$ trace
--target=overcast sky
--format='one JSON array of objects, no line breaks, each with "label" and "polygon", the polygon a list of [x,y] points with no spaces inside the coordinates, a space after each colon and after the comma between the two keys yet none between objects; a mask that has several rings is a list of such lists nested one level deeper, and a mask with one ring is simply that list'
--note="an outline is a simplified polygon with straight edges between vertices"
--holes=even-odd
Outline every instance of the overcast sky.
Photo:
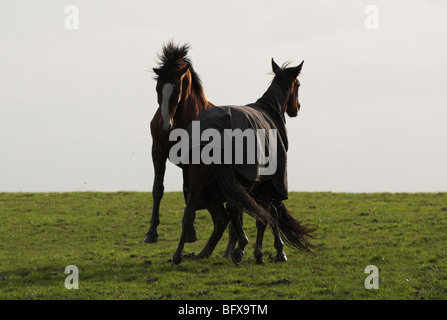
[{"label": "overcast sky", "polygon": [[[171,39],[192,44],[190,55],[196,71],[201,76],[207,98],[216,105],[245,104],[253,102],[263,94],[272,78],[270,60],[273,56],[278,64],[289,61],[296,65],[305,60],[300,82],[301,110],[297,118],[287,118],[290,146],[288,158],[289,191],[380,192],[428,192],[447,191],[447,18],[447,4],[442,1],[364,1],[360,0],[330,1],[227,1],[80,1],[46,0],[42,1],[2,1],[0,15],[0,192],[39,191],[116,191],[120,190],[151,191],[153,179],[149,123],[158,106],[151,71],[163,43]],[[181,190],[181,171],[169,163],[165,181],[166,191]],[[79,10],[79,30],[67,30],[65,8],[74,4]],[[370,29],[371,11],[364,11],[370,4],[378,8],[378,29]]]}]

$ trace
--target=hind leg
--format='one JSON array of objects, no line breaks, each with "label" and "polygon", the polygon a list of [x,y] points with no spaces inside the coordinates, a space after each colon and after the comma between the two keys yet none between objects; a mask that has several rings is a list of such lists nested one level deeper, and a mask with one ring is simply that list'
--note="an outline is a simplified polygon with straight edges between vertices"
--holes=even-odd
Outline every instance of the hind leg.
[{"label": "hind leg", "polygon": [[[229,238],[226,250],[224,254],[224,258],[229,258],[234,250],[238,241],[238,236],[237,231],[233,223],[230,220],[229,231]],[[243,211],[236,208],[231,202],[227,202],[226,209],[230,217],[232,215],[237,218],[240,222],[241,227],[243,224]]]},{"label": "hind leg", "polygon": [[[230,220],[229,231],[229,238],[226,250],[224,254],[224,258],[229,258],[234,250],[236,246],[238,240],[237,237],[237,232],[232,222]],[[243,225],[242,219],[243,215],[243,212],[239,210],[233,205],[229,202],[228,202],[226,206],[226,208],[227,212],[232,214],[239,215],[238,219],[240,220],[241,225]]]},{"label": "hind leg", "polygon": [[229,237],[227,245],[227,247],[223,256],[225,258],[229,258],[237,243],[237,239],[233,224],[230,221],[229,228]]},{"label": "hind leg", "polygon": [[[271,184],[271,182],[269,182],[257,186],[257,187],[252,190],[252,193],[254,197],[258,202],[269,214],[273,219],[271,211],[272,192]],[[256,223],[257,230],[257,234],[255,246],[253,253],[257,264],[265,264],[263,257],[263,241],[266,228],[267,224],[257,220]]]},{"label": "hind leg", "polygon": [[257,232],[255,247],[253,252],[257,264],[265,264],[264,260],[263,259],[263,240],[266,227],[266,225],[261,222],[257,220],[256,222]]},{"label": "hind leg", "polygon": [[202,251],[198,255],[194,257],[196,259],[207,258],[211,255],[215,248],[218,242],[221,238],[227,226],[230,219],[228,214],[224,207],[222,204],[214,206],[208,208],[213,220],[214,228],[212,233],[208,241]]},{"label": "hind leg", "polygon": [[[230,202],[227,202],[227,209],[233,228],[234,236],[236,237],[238,245],[235,249],[231,251],[231,257],[233,262],[237,265],[239,265],[243,257],[245,252],[245,248],[248,243],[248,239],[243,229],[242,220],[243,210]],[[227,252],[229,249],[227,246]]]},{"label": "hind leg", "polygon": [[[253,253],[255,257],[256,263],[261,265],[265,264],[263,257],[263,241],[265,232],[267,225],[263,222],[256,220],[257,234],[255,247]],[[261,198],[260,195],[261,193],[264,197],[260,204],[264,208],[268,211],[271,216],[271,207],[270,200],[271,202],[270,194],[265,190],[261,187],[256,190],[258,199]]]},{"label": "hind leg", "polygon": [[196,214],[196,206],[200,197],[200,193],[201,189],[196,191],[190,192],[187,196],[187,203],[184,212],[182,223],[182,230],[178,246],[173,256],[172,260],[174,265],[180,264],[182,260],[183,254],[184,245],[187,241],[192,229]]},{"label": "hind leg", "polygon": [[[271,227],[274,238],[274,246],[277,252],[274,262],[283,262],[288,260],[284,251],[284,244],[281,238],[279,226],[279,215],[275,207],[272,202],[267,202],[263,201],[263,207],[268,210],[271,216],[272,220]],[[266,227],[266,225],[258,221],[256,222],[257,229],[257,237],[254,252],[255,259],[257,264],[264,264],[263,255],[263,239]]]},{"label": "hind leg", "polygon": [[199,202],[203,187],[211,176],[211,172],[207,166],[201,165],[190,165],[188,168],[188,182],[186,200],[186,205],[182,222],[182,230],[178,246],[175,252],[172,260],[174,264],[179,264],[182,260],[184,244],[190,240],[190,234],[195,233],[193,226],[196,214],[196,209]]},{"label": "hind leg", "polygon": [[279,215],[276,209],[275,205],[272,205],[270,209],[271,214],[272,216],[276,221],[276,222],[272,227],[272,231],[274,238],[274,246],[277,252],[274,262],[286,262],[287,260],[286,253],[285,255],[284,248],[284,244],[281,238],[280,231],[278,226],[279,220]]},{"label": "hind leg", "polygon": [[[284,262],[288,260],[284,251],[284,244],[281,238],[280,231],[278,225],[278,215],[274,206],[270,206],[270,212],[274,221],[271,227],[274,238],[274,246],[277,253],[275,257],[275,262]],[[266,227],[266,225],[258,221],[256,222],[257,230],[257,235],[255,248],[253,252],[256,260],[256,264],[264,264],[263,255],[263,239]]]}]

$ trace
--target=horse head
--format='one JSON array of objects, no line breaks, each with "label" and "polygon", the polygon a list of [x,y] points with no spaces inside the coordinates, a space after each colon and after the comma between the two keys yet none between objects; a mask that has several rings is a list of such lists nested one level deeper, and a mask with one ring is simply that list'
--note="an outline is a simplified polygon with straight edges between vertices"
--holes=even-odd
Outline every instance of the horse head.
[{"label": "horse head", "polygon": [[159,68],[155,68],[152,70],[157,74],[158,78],[156,87],[158,103],[161,109],[161,121],[160,125],[162,130],[166,132],[172,128],[174,124],[174,117],[180,102],[188,93],[188,86],[185,84],[191,82],[184,79],[190,78],[189,68],[187,65],[179,63],[173,70],[163,70]]},{"label": "horse head", "polygon": [[189,45],[175,45],[170,42],[164,46],[162,52],[159,56],[160,61],[159,66],[153,69],[156,76],[157,83],[156,87],[158,104],[161,110],[161,115],[160,126],[162,130],[166,132],[173,128],[174,122],[174,117],[180,102],[185,101],[187,96],[191,93],[191,85],[198,81],[200,86],[200,81],[194,71],[187,55],[189,49]]},{"label": "horse head", "polygon": [[283,107],[283,111],[287,113],[291,117],[296,117],[300,108],[300,104],[298,98],[298,91],[300,86],[300,82],[297,78],[301,71],[304,61],[301,62],[301,64],[295,67],[286,67],[288,66],[279,67],[272,58],[272,68],[275,75],[273,82],[277,83],[281,88],[286,97],[285,102]]}]

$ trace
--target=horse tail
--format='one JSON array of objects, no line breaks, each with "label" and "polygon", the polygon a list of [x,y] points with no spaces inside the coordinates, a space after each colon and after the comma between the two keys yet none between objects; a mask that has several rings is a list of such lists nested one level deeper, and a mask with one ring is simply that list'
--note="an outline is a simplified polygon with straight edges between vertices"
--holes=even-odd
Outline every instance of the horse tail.
[{"label": "horse tail", "polygon": [[233,205],[248,213],[251,216],[257,219],[261,222],[266,225],[272,224],[272,218],[269,212],[261,206],[250,196],[237,179],[232,168],[228,165],[214,165],[214,175],[219,187],[229,202]]},{"label": "horse tail", "polygon": [[275,206],[278,213],[278,224],[283,240],[284,238],[285,243],[300,250],[313,254],[312,249],[316,248],[309,242],[309,238],[314,238],[314,235],[312,234],[316,229],[312,228],[308,228],[302,225],[299,221],[294,218],[282,201],[279,206]]}]

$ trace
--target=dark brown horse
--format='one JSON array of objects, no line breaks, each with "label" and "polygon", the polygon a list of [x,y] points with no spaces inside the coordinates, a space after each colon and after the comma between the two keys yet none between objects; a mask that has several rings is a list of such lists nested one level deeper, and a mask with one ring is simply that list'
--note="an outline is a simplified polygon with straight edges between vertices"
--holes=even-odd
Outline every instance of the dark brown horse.
[{"label": "dark brown horse", "polygon": [[[153,69],[156,76],[157,83],[156,88],[159,107],[156,112],[150,124],[152,139],[152,158],[155,173],[152,192],[153,198],[153,206],[150,227],[147,233],[144,241],[147,243],[153,243],[158,241],[158,237],[157,228],[160,222],[159,214],[160,204],[164,191],[164,179],[166,164],[170,149],[173,143],[169,141],[169,132],[175,128],[185,128],[189,126],[192,120],[196,118],[202,111],[214,105],[206,99],[199,75],[194,70],[191,62],[187,55],[189,49],[189,45],[175,45],[170,42],[163,46],[162,52],[159,56],[160,63],[158,67]],[[192,228],[192,232],[188,237],[188,242],[195,242],[195,233]]]},{"label": "dark brown horse", "polygon": [[[285,259],[283,255],[283,245],[280,234],[284,237],[286,243],[304,251],[311,252],[312,247],[308,240],[313,230],[304,227],[290,214],[282,201],[287,199],[286,156],[288,145],[284,113],[294,118],[299,111],[298,90],[300,84],[297,78],[301,70],[303,63],[294,68],[280,67],[272,60],[272,65],[275,76],[269,88],[256,103],[242,107],[216,107],[206,110],[196,119],[202,126],[200,130],[215,129],[222,133],[227,129],[236,129],[243,130],[261,128],[280,131],[277,137],[278,147],[270,157],[279,163],[273,173],[259,176],[259,164],[214,163],[205,165],[203,162],[195,164],[183,163],[183,169],[186,206],[184,212],[181,237],[176,251],[173,257],[173,264],[179,264],[182,260],[183,248],[193,230],[196,209],[208,208],[213,218],[214,230],[205,247],[195,258],[204,258],[211,254],[222,235],[229,221],[233,224],[233,231],[237,238],[238,246],[231,254],[233,260],[236,264],[240,263],[248,240],[243,230],[241,216],[244,211],[256,218],[258,231],[257,240],[254,253],[258,263],[263,263],[262,254],[262,238],[267,225],[271,226],[274,234],[278,260]],[[194,128],[189,126],[188,131],[189,135]],[[226,201],[228,210],[223,206]]]}]

